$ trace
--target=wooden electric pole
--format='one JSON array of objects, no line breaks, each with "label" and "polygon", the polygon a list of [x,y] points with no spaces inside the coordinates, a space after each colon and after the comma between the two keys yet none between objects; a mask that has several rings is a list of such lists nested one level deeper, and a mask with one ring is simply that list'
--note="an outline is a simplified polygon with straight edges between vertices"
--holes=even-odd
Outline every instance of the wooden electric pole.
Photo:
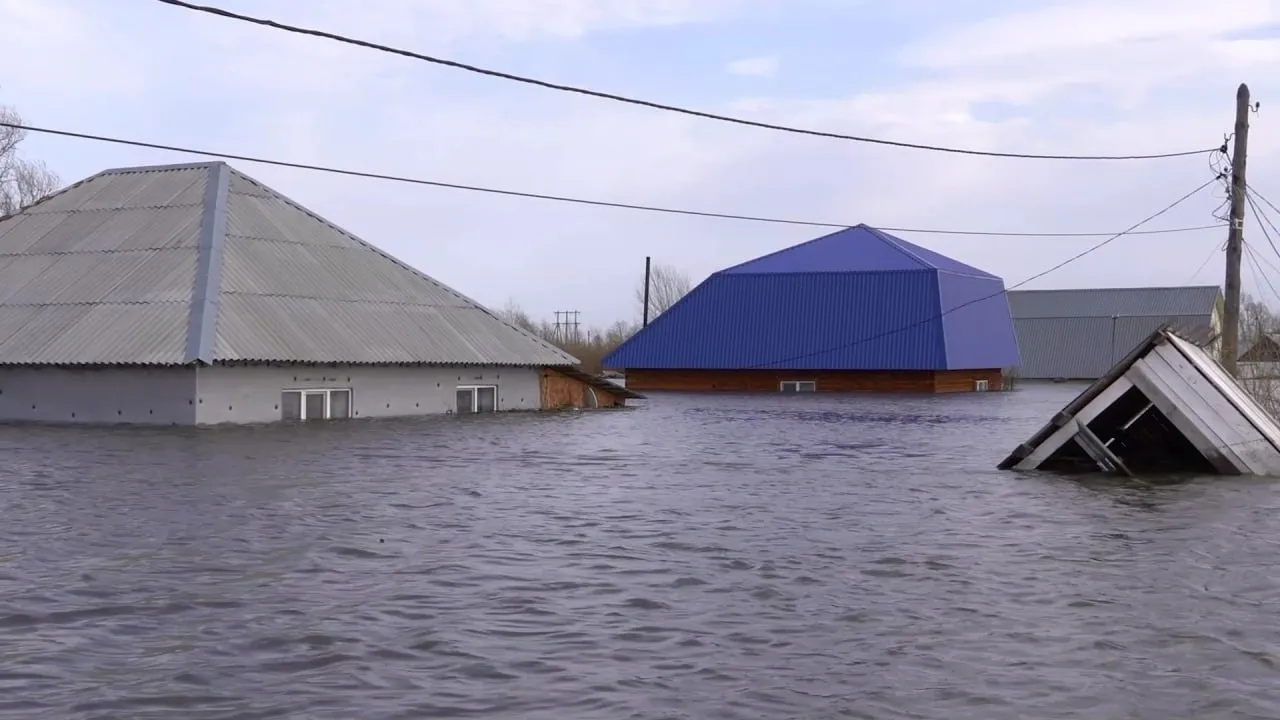
[{"label": "wooden electric pole", "polygon": [[1237,90],[1231,176],[1229,230],[1226,251],[1221,359],[1223,367],[1233,376],[1237,376],[1241,283],[1241,266],[1243,246],[1243,229],[1246,205],[1246,171],[1250,105],[1250,92],[1246,84],[1242,83]]},{"label": "wooden electric pole", "polygon": [[651,262],[651,257],[646,255],[645,262],[645,267],[643,293],[643,314],[642,327],[647,327],[649,321],[650,307]]}]

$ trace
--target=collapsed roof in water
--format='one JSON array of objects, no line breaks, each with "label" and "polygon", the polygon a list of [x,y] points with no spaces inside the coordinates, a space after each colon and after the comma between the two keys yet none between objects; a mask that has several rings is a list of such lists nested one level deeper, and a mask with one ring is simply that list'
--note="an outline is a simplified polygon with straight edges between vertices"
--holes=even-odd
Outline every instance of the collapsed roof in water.
[{"label": "collapsed roof in water", "polygon": [[1202,348],[1164,327],[1153,333],[1118,364],[1067,405],[1026,442],[1018,446],[998,467],[1003,469],[1093,472],[1102,471],[1131,475],[1183,472],[1280,476],[1280,425]]}]

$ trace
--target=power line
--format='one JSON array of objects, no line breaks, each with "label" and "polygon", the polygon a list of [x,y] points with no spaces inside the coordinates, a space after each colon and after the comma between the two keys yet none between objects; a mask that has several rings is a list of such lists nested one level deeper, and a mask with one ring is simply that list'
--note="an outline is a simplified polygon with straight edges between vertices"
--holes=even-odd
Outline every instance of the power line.
[{"label": "power line", "polygon": [[1265,282],[1265,287],[1271,290],[1272,297],[1280,301],[1280,293],[1269,277],[1261,267],[1262,263],[1258,254],[1247,242],[1243,247],[1245,258],[1250,261],[1250,269],[1260,293],[1263,288]]},{"label": "power line", "polygon": [[907,142],[799,128],[728,116],[645,100],[498,71],[320,30],[301,27],[181,0],[156,0],[163,4],[297,34],[312,36],[401,56],[469,72],[549,89],[729,123],[797,134],[888,146],[947,153],[1006,158],[1055,160],[1139,160],[1183,157],[1211,152],[1219,148],[1209,148],[1167,153],[1131,155],[1080,155],[1019,153],[976,150]]},{"label": "power line", "polygon": [[1254,199],[1255,194],[1246,186],[1245,193],[1245,200],[1260,228],[1264,237],[1274,253],[1280,260],[1280,248],[1278,248],[1268,229],[1267,225],[1270,224],[1270,219],[1263,214],[1259,209]]},{"label": "power line", "polygon": [[[834,223],[671,208],[527,192],[430,180],[302,163],[238,154],[134,140],[5,122],[0,122],[0,126],[44,134],[179,153],[204,156],[355,177],[507,196],[592,206],[634,210],[658,213],[786,225],[820,227],[842,229],[858,224]],[[876,227],[888,232],[993,237],[1064,238],[1110,237],[1112,233],[1028,233],[892,227]],[[1217,229],[1220,224],[1144,231],[1129,234],[1169,234]]]},{"label": "power line", "polygon": [[1280,229],[1272,219],[1257,207],[1255,200],[1260,200],[1268,206],[1274,211],[1280,213],[1279,209],[1262,195],[1258,193],[1252,186],[1246,185],[1246,197],[1252,209],[1255,216],[1263,230],[1265,236],[1272,245],[1273,251],[1277,252],[1277,256],[1280,257],[1280,251],[1276,251],[1276,245],[1272,242],[1272,238],[1265,228],[1268,226],[1278,235],[1280,235]]},{"label": "power line", "polygon": [[1280,208],[1279,208],[1264,196],[1257,192],[1255,188],[1251,185],[1246,185],[1246,190],[1255,197],[1260,200],[1274,211],[1280,214]]},{"label": "power line", "polygon": [[839,345],[812,352],[787,357],[747,367],[743,369],[760,369],[854,347],[869,342],[900,333],[931,323],[964,307],[1005,295],[1011,291],[1049,274],[1096,251],[1123,236],[1131,234],[1138,228],[1168,212],[1217,181],[1218,177],[1214,177],[1155,213],[1101,242],[1043,271],[1009,287],[958,305],[942,312],[911,324]]},{"label": "power line", "polygon": [[1216,243],[1209,254],[1198,267],[1188,280],[1188,284],[1193,283],[1213,259],[1217,253],[1225,250],[1225,243]]}]

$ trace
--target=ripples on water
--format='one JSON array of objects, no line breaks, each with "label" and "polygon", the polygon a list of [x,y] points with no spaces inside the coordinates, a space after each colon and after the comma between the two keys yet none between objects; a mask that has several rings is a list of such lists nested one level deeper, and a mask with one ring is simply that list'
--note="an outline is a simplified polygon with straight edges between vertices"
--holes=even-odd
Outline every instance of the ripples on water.
[{"label": "ripples on water", "polygon": [[1074,388],[1031,387],[1016,393],[941,398],[743,397],[660,396],[633,411],[202,431],[0,427],[0,718],[694,718],[1280,718],[1280,602],[1275,573],[1280,533],[1275,484],[1257,479],[1202,479],[1159,488],[999,473],[992,466],[1064,402]]}]

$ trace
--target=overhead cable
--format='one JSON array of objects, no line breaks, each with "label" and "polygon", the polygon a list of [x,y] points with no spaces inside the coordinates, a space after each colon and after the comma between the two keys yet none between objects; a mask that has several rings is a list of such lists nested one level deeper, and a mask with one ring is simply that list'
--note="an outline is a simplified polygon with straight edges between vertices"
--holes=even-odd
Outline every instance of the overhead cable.
[{"label": "overhead cable", "polygon": [[1209,254],[1190,277],[1187,283],[1189,285],[1195,281],[1217,254],[1225,250],[1225,243],[1215,243]]},{"label": "overhead cable", "polygon": [[702,111],[570,85],[557,83],[486,68],[320,30],[296,26],[215,7],[177,0],[156,0],[163,4],[292,33],[316,37],[396,55],[468,72],[544,88],[728,123],[796,134],[887,146],[946,153],[1006,158],[1050,160],[1140,160],[1172,158],[1203,154],[1219,149],[1215,147],[1164,153],[1117,155],[1044,154],[986,151],[892,140],[799,128]]},{"label": "overhead cable", "polygon": [[1245,198],[1247,206],[1252,212],[1266,241],[1277,258],[1280,259],[1280,249],[1277,245],[1268,228],[1269,223],[1273,229],[1275,226],[1270,220],[1260,209],[1255,201],[1256,194],[1254,193],[1246,185],[1245,192]]},{"label": "overhead cable", "polygon": [[1172,210],[1201,191],[1218,181],[1218,177],[1214,177],[1155,213],[1146,217],[1128,228],[1089,248],[1045,270],[997,292],[982,296],[916,322],[849,342],[798,355],[793,355],[750,366],[742,369],[764,369],[812,357],[828,354],[905,332],[934,322],[952,313],[969,306],[1005,295],[1009,292],[1054,272],[1102,248],[1121,237],[1134,234],[1137,229]]},{"label": "overhead cable", "polygon": [[[843,229],[859,223],[838,223],[681,209],[545,194],[454,183],[265,158],[256,156],[142,141],[21,124],[0,122],[0,126],[44,134],[186,154],[240,161],[354,177],[556,202],[669,214],[775,224]],[[1069,238],[1110,237],[1114,233],[1096,232],[1009,232],[875,226],[887,232],[967,236],[1027,238]],[[1216,229],[1219,224],[1149,230],[1131,234],[1162,234],[1191,232]]]}]

